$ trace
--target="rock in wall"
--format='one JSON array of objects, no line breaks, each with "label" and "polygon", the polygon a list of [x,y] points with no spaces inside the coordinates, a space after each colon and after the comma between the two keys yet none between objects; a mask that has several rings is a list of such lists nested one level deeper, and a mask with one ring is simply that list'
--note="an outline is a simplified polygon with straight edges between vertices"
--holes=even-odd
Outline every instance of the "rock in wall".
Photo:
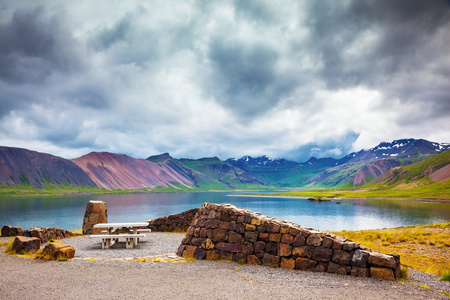
[{"label": "rock in wall", "polygon": [[148,226],[152,231],[167,232],[186,232],[193,220],[196,214],[199,209],[195,208],[184,212],[163,217],[147,221],[150,222]]},{"label": "rock in wall", "polygon": [[270,217],[228,204],[213,204],[205,203],[199,210],[187,232],[177,252],[178,256],[192,257],[198,259],[217,260],[222,259],[244,263],[292,269],[334,273],[362,277],[372,277],[390,280],[394,280],[400,277],[400,256],[382,254],[342,237],[325,232],[304,227],[297,224]]},{"label": "rock in wall", "polygon": [[6,225],[4,225],[1,230],[1,233],[3,237],[18,236],[23,236],[23,232],[22,228],[14,226]]},{"label": "rock in wall", "polygon": [[37,227],[25,230],[19,227],[5,225],[2,229],[2,236],[20,236],[40,238],[41,243],[46,243],[50,239],[62,239],[67,238],[72,236],[76,236],[81,235],[70,231],[62,229],[45,227],[45,228],[41,227]]},{"label": "rock in wall", "polygon": [[60,240],[58,239],[70,238],[68,237],[79,235],[63,229],[43,227],[35,227],[24,231],[23,235],[27,237],[35,237],[40,239],[41,243],[45,243],[49,240],[51,239],[55,240],[56,239]]}]

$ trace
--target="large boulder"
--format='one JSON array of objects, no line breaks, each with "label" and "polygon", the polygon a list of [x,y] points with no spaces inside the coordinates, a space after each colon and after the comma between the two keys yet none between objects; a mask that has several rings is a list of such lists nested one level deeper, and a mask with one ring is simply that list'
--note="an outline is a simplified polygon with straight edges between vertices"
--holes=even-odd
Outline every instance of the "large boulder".
[{"label": "large boulder", "polygon": [[43,254],[51,257],[55,259],[64,258],[70,259],[74,257],[75,253],[75,250],[73,246],[58,242],[53,242],[46,245],[43,251]]},{"label": "large boulder", "polygon": [[39,238],[31,237],[17,236],[14,241],[13,244],[12,248],[17,252],[26,251],[26,252],[33,253],[40,249],[41,241]]},{"label": "large boulder", "polygon": [[96,234],[100,233],[103,229],[97,229],[93,228],[94,225],[100,223],[108,223],[107,216],[107,206],[105,202],[101,201],[96,201],[92,200],[87,203],[83,224],[83,234]]},{"label": "large boulder", "polygon": [[19,227],[7,225],[6,225],[1,229],[1,233],[3,237],[18,236],[22,236],[23,234],[23,230]]}]

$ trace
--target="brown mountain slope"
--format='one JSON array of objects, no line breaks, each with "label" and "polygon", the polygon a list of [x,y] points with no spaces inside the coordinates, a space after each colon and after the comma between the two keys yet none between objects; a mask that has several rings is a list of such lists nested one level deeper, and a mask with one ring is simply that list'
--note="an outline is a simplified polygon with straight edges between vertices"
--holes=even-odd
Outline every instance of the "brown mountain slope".
[{"label": "brown mountain slope", "polygon": [[383,186],[391,186],[406,183],[408,184],[421,181],[421,184],[429,184],[429,182],[423,180],[428,178],[435,182],[443,181],[450,178],[450,149],[444,152],[431,157],[419,162],[409,165],[393,168],[384,174],[372,180],[369,184]]},{"label": "brown mountain slope", "polygon": [[434,172],[429,175],[430,179],[435,182],[439,182],[447,179],[450,178],[450,164],[449,164],[444,167]]},{"label": "brown mountain slope", "polygon": [[195,184],[190,178],[178,173],[172,169],[159,165],[143,159],[137,159],[121,154],[114,154],[105,152],[99,153],[95,151],[84,156],[71,160],[75,163],[100,187],[108,189],[132,189],[153,188],[157,186],[167,186],[175,184],[181,184],[187,186],[191,186]]},{"label": "brown mountain slope", "polygon": [[6,147],[0,147],[0,184],[6,185],[25,184],[29,184],[37,188],[42,188],[45,183],[58,184],[70,184],[80,186],[95,186],[95,184],[76,164],[69,160],[48,154],[38,152],[20,148]]},{"label": "brown mountain slope", "polygon": [[377,161],[373,162],[366,165],[356,174],[353,180],[353,185],[360,185],[365,184],[369,182],[373,179],[384,174],[392,168],[397,167],[402,165],[401,161],[396,159],[384,159]]}]

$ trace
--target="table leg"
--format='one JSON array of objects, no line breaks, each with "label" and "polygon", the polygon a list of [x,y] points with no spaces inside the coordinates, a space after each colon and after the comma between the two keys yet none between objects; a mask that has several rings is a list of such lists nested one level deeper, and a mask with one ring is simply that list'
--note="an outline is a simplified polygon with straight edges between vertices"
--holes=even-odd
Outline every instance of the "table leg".
[{"label": "table leg", "polygon": [[133,243],[133,238],[126,238],[126,248],[128,249],[133,248],[134,242]]},{"label": "table leg", "polygon": [[[137,238],[133,238],[133,242],[134,246],[136,246],[138,241],[138,239]],[[137,228],[135,228],[137,227],[133,228],[133,233],[136,234],[137,234]]]}]

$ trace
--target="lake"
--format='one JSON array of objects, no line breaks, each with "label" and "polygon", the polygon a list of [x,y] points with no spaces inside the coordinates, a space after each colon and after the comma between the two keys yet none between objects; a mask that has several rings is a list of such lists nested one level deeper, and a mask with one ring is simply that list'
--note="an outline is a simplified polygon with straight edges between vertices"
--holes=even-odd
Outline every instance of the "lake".
[{"label": "lake", "polygon": [[450,203],[434,203],[398,200],[339,200],[344,204],[338,205],[333,202],[325,202],[317,203],[298,198],[250,197],[240,196],[229,192],[227,193],[164,193],[74,196],[16,197],[0,197],[0,226],[7,225],[19,226],[25,229],[33,227],[55,227],[70,230],[81,229],[86,205],[91,200],[100,200],[106,202],[108,207],[108,222],[124,222],[143,221],[185,211],[192,208],[200,207],[204,202],[217,203],[228,203],[268,215],[290,221],[308,227],[327,230],[353,230],[383,228],[412,225],[450,222]]}]

